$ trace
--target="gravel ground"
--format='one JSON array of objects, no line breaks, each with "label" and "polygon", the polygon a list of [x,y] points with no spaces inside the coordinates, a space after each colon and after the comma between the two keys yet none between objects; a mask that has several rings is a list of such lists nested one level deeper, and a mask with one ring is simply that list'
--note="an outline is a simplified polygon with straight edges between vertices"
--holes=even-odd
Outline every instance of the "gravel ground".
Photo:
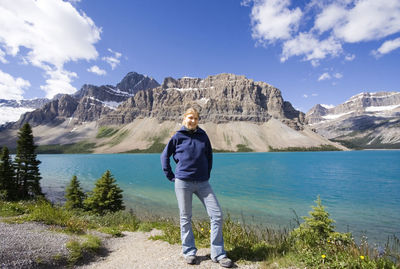
[{"label": "gravel ground", "polygon": [[[166,269],[186,268],[195,269],[205,268],[212,269],[222,268],[219,264],[211,262],[209,249],[199,249],[197,253],[198,259],[197,265],[187,265],[181,253],[181,245],[171,245],[164,241],[156,241],[147,239],[150,236],[161,232],[154,229],[151,233],[137,232],[124,232],[124,237],[118,238],[111,238],[105,242],[105,246],[110,254],[101,258],[94,262],[77,268],[82,269],[117,269],[124,268],[137,269],[157,269],[161,268]],[[252,263],[250,264],[235,264],[234,268],[238,268],[249,269],[258,268],[258,264]]]},{"label": "gravel ground", "polygon": [[54,257],[61,255],[65,257],[68,255],[68,251],[65,243],[72,239],[70,235],[54,232],[49,230],[49,226],[40,223],[28,222],[20,224],[9,224],[0,222],[0,268],[33,268],[48,266],[55,266]]},{"label": "gravel ground", "polygon": [[[154,230],[148,233],[142,232],[123,232],[124,236],[119,238],[110,238],[95,234],[103,238],[103,245],[106,250],[106,255],[97,257],[94,261],[85,261],[84,265],[74,267],[78,269],[114,269],[130,268],[151,269],[155,269],[162,268],[166,269],[187,268],[205,268],[209,269],[218,268],[222,268],[217,264],[212,262],[209,256],[210,249],[199,249],[197,254],[198,256],[198,261],[197,265],[190,265],[186,264],[181,254],[181,245],[170,245],[168,242],[149,240],[149,236],[162,232]],[[65,244],[76,237],[69,235],[48,230],[50,226],[34,222],[30,222],[19,224],[9,224],[0,222],[0,269],[29,268],[59,268],[64,267],[54,261],[54,257],[59,256],[68,257],[68,251]],[[240,268],[247,269],[258,268],[258,264],[254,263],[247,264],[235,264],[234,268]]]}]

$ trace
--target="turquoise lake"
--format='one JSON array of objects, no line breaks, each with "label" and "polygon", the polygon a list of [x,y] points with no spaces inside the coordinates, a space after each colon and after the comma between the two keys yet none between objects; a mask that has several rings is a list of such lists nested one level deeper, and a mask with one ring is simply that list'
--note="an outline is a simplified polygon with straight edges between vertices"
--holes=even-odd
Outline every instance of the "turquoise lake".
[{"label": "turquoise lake", "polygon": [[[400,238],[400,151],[387,151],[312,152],[274,153],[214,153],[214,163],[210,181],[224,211],[242,222],[262,224],[274,228],[293,227],[296,213],[299,217],[307,215],[319,194],[323,204],[334,220],[338,231],[344,232],[351,231],[356,239],[365,234],[370,242],[383,244],[388,236],[395,235]],[[178,211],[173,184],[166,179],[161,169],[159,154],[93,154],[47,155],[37,155],[41,161],[40,170],[43,178],[41,184],[44,191],[55,201],[59,201],[73,174],[77,176],[83,188],[87,191],[92,189],[96,180],[109,168],[123,192],[126,207],[138,212],[148,212],[163,216],[178,217]],[[195,198],[193,216],[199,218],[205,218],[206,214],[199,201]]]}]

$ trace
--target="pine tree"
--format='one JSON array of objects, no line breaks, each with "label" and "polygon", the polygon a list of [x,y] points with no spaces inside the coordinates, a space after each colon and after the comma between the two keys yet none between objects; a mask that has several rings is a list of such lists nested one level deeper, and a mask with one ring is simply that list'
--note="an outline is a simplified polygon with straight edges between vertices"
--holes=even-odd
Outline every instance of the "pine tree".
[{"label": "pine tree", "polygon": [[309,212],[310,216],[311,217],[303,217],[305,221],[305,224],[315,233],[316,233],[319,238],[323,238],[324,239],[328,238],[330,234],[334,233],[335,226],[332,224],[335,222],[334,220],[329,218],[330,214],[326,211],[324,206],[323,206],[320,198],[319,195],[316,201],[317,206],[312,206],[313,210]]},{"label": "pine tree", "polygon": [[316,201],[317,206],[312,206],[313,210],[309,212],[310,217],[303,217],[304,221],[298,228],[294,229],[291,233],[291,237],[302,247],[315,247],[324,243],[330,236],[335,235],[343,239],[344,240],[348,240],[349,236],[346,234],[339,234],[334,231],[335,227],[333,224],[335,221],[329,217],[329,213],[325,209],[322,203],[319,195]]},{"label": "pine tree", "polygon": [[17,188],[15,180],[15,174],[13,165],[10,157],[8,148],[4,147],[1,152],[0,161],[0,199],[9,200],[13,200],[16,198],[16,194]]},{"label": "pine tree", "polygon": [[66,202],[64,206],[68,209],[82,209],[83,207],[83,203],[85,196],[85,195],[76,176],[74,175],[71,180],[71,181],[66,190],[66,196],[65,194]]},{"label": "pine tree", "polygon": [[108,169],[95,183],[95,187],[84,202],[86,208],[94,212],[94,213],[103,214],[107,212],[115,212],[124,209],[122,195],[122,191],[119,187]]},{"label": "pine tree", "polygon": [[17,147],[17,151],[15,159],[16,177],[17,182],[18,186],[18,195],[20,199],[23,199],[35,197],[43,195],[40,185],[40,181],[41,177],[40,175],[39,168],[40,161],[36,159],[36,155],[35,151],[36,147],[34,144],[32,130],[29,124],[25,123],[18,133]]}]

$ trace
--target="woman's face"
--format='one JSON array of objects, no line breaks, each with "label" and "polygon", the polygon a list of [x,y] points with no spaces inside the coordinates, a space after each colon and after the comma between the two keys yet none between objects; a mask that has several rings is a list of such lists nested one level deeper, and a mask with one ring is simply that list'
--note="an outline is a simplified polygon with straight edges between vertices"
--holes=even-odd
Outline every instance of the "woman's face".
[{"label": "woman's face", "polygon": [[193,130],[197,128],[199,119],[197,115],[190,113],[191,114],[186,115],[183,122],[185,127],[191,130]]}]

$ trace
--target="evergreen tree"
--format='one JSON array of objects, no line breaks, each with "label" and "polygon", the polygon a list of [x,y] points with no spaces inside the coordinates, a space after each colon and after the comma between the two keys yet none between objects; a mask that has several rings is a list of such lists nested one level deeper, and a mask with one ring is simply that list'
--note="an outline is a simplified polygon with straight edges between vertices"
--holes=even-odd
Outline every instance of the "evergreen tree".
[{"label": "evergreen tree", "polygon": [[335,222],[334,220],[329,218],[330,214],[326,211],[324,206],[323,206],[320,198],[319,195],[316,201],[317,206],[312,206],[313,210],[309,212],[310,216],[308,217],[302,217],[305,221],[305,225],[311,229],[319,238],[323,238],[324,239],[328,238],[330,234],[334,233],[335,226],[332,224]]},{"label": "evergreen tree", "polygon": [[1,152],[0,161],[0,199],[9,200],[13,200],[16,198],[16,194],[17,188],[15,180],[15,174],[13,165],[10,157],[8,148],[4,147]]},{"label": "evergreen tree", "polygon": [[334,220],[329,217],[329,213],[325,209],[322,203],[319,195],[316,201],[317,206],[312,206],[313,210],[309,212],[310,217],[303,217],[304,221],[298,228],[294,229],[291,233],[291,237],[295,239],[299,245],[306,246],[316,247],[316,246],[324,243],[330,236],[334,235],[338,236],[343,237],[343,239],[347,238],[347,234],[342,235],[334,231],[335,227],[333,224]]},{"label": "evergreen tree", "polygon": [[84,202],[86,208],[94,212],[99,214],[103,214],[107,212],[115,212],[124,209],[122,195],[122,191],[119,187],[108,169],[95,183],[95,187]]},{"label": "evergreen tree", "polygon": [[25,123],[18,133],[17,150],[15,159],[16,177],[17,182],[18,186],[18,195],[20,199],[30,198],[43,195],[40,185],[40,181],[41,177],[40,175],[39,168],[40,161],[36,159],[36,155],[35,151],[36,147],[34,144],[32,130],[29,124]]},{"label": "evergreen tree", "polygon": [[68,209],[79,209],[83,208],[83,200],[84,202],[85,195],[76,176],[74,175],[71,180],[71,181],[66,190],[66,193],[65,198],[67,199],[65,204],[64,206]]}]

